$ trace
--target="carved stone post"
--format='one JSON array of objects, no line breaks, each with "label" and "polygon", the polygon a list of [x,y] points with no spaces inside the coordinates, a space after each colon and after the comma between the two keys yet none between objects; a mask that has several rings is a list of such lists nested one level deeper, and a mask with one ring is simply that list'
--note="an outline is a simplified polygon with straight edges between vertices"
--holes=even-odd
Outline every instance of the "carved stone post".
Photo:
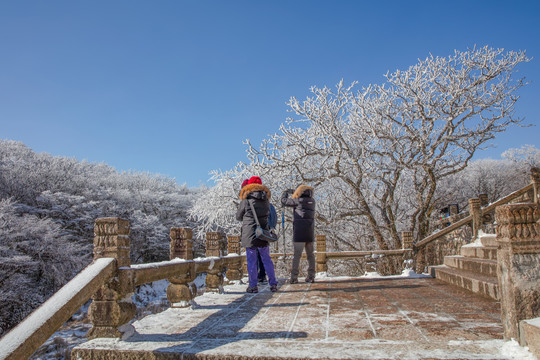
[{"label": "carved stone post", "polygon": [[449,216],[457,215],[459,212],[458,205],[456,204],[452,204],[448,205],[449,212]]},{"label": "carved stone post", "polygon": [[206,257],[219,257],[224,255],[225,245],[222,233],[218,232],[206,232]]},{"label": "carved stone post", "polygon": [[402,247],[402,249],[412,249],[413,245],[413,232],[407,231],[405,231],[401,233]]},{"label": "carved stone post", "polygon": [[481,205],[483,207],[487,206],[489,203],[489,201],[488,194],[484,193],[480,194],[478,194],[478,198],[480,199]]},{"label": "carved stone post", "polygon": [[532,168],[531,170],[530,181],[532,185],[533,183],[533,202],[538,206],[540,206],[540,169],[536,168]]},{"label": "carved stone post", "polygon": [[316,272],[325,272],[328,270],[326,252],[326,235],[316,235]]},{"label": "carved stone post", "polygon": [[189,228],[170,228],[170,259],[179,258],[187,260],[193,260],[193,251],[192,230]]},{"label": "carved stone post", "polygon": [[[195,284],[192,288],[188,284],[196,279],[195,263],[191,263],[189,271],[184,274],[175,276],[167,279],[170,283],[166,292],[168,300],[173,308],[189,307],[191,301],[196,295],[197,290]],[[171,228],[170,233],[170,259],[180,258],[187,260],[193,260],[192,235],[192,230],[189,228]]]},{"label": "carved stone post", "polygon": [[[413,232],[407,231],[401,232],[402,249],[413,249],[413,243],[414,241],[413,236]],[[408,251],[403,253],[403,269],[414,269],[416,270],[414,258],[413,253],[412,251]]]},{"label": "carved stone post", "polygon": [[534,318],[540,316],[540,213],[538,207],[533,204],[512,204],[496,207],[497,237],[498,246],[497,255],[497,273],[500,292],[502,321],[505,339],[515,338],[519,340],[519,324],[521,320]]},{"label": "carved stone post", "polygon": [[[223,284],[223,261],[220,259],[218,259],[213,261],[211,268],[208,269],[206,279],[206,292],[221,292]],[[206,232],[206,257],[219,257],[222,255],[223,243],[222,234],[219,232]]]},{"label": "carved stone post", "polygon": [[[226,274],[227,279],[232,280],[242,280],[242,260],[240,257],[239,260],[229,264]],[[236,254],[241,255],[241,236],[228,235],[227,238],[228,250],[228,254]]]},{"label": "carved stone post", "polygon": [[472,217],[472,241],[478,237],[479,232],[482,228],[482,217],[481,202],[480,198],[470,198],[469,201],[469,210]]},{"label": "carved stone post", "polygon": [[[128,276],[124,279],[117,276],[103,286],[92,298],[93,302],[90,306],[88,314],[93,326],[87,335],[90,339],[98,337],[122,337],[122,331],[117,328],[130,321],[134,316],[137,309],[128,295],[134,291],[134,280]],[[94,260],[105,257],[112,257],[117,259],[117,267],[130,267],[130,243],[129,234],[130,228],[128,220],[117,218],[100,218],[95,221],[94,230]]]}]

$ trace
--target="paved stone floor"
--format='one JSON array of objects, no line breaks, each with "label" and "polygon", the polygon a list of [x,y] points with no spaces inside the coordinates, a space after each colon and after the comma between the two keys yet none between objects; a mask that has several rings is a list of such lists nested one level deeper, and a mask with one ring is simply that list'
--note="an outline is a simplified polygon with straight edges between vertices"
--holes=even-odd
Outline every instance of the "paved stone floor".
[{"label": "paved stone floor", "polygon": [[278,292],[272,294],[266,286],[257,294],[245,294],[245,285],[226,286],[224,294],[206,294],[195,299],[195,304],[189,309],[169,309],[159,314],[149,316],[134,323],[136,332],[125,341],[98,339],[80,345],[76,353],[80,359],[111,358],[104,355],[116,349],[115,359],[176,359],[183,358],[218,359],[299,359],[314,358],[337,359],[508,359],[500,352],[502,337],[499,303],[430,278],[395,278],[322,279],[312,284],[280,284]]}]

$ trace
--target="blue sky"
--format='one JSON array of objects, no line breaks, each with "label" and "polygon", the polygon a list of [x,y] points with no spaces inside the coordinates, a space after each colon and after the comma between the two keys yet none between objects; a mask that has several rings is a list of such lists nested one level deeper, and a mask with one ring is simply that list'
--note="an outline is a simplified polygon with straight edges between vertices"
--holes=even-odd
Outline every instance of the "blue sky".
[{"label": "blue sky", "polygon": [[[521,90],[516,114],[537,125],[540,96],[540,1],[320,1],[316,0],[272,1],[25,1],[5,0],[0,2],[0,138],[21,141],[36,151],[106,163],[120,170],[148,171],[176,178],[178,183],[193,186],[206,182],[212,169],[230,169],[239,161],[246,160],[246,147],[241,142],[249,137],[256,145],[269,134],[275,132],[288,115],[286,103],[290,97],[305,98],[311,86],[334,86],[341,78],[347,83],[358,81],[360,85],[383,82],[385,72],[406,68],[429,55],[447,56],[458,50],[487,45],[508,50],[526,50],[533,61],[520,66],[519,71],[531,84]],[[530,143],[540,149],[540,129],[536,126],[531,128],[512,128],[492,142],[494,147],[476,156],[496,158],[506,149]]]}]

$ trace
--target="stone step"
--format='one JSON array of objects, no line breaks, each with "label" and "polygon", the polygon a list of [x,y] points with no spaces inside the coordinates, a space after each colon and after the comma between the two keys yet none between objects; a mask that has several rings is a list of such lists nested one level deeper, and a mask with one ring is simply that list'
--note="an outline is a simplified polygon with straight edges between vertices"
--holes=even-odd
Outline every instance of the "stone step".
[{"label": "stone step", "polygon": [[479,237],[482,245],[487,246],[497,247],[497,245],[496,234],[483,234]]},{"label": "stone step", "polygon": [[523,346],[528,346],[530,351],[538,358],[540,359],[540,317],[538,318],[524,320],[520,321],[520,344]]},{"label": "stone step", "polygon": [[432,276],[450,284],[461,287],[474,293],[497,300],[499,300],[499,290],[497,278],[480,275],[452,268],[445,265],[431,266],[429,270]]},{"label": "stone step", "polygon": [[489,246],[476,246],[466,245],[461,247],[461,255],[466,257],[493,260],[497,260],[497,247]]},{"label": "stone step", "polygon": [[476,258],[471,258],[457,255],[455,256],[444,256],[444,265],[449,267],[468,272],[481,274],[481,275],[497,278],[497,261],[495,260],[482,259]]}]

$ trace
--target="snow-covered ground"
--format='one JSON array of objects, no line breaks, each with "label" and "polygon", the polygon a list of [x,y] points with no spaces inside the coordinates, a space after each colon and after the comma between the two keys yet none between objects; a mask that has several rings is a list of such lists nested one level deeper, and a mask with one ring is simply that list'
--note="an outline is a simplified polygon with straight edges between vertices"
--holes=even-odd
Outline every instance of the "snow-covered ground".
[{"label": "snow-covered ground", "polygon": [[[505,342],[500,338],[500,321],[493,320],[496,316],[487,317],[481,320],[456,321],[457,317],[446,313],[435,313],[427,309],[423,312],[409,310],[406,305],[391,304],[399,310],[395,313],[386,313],[377,308],[378,299],[374,298],[374,304],[354,311],[349,310],[351,314],[337,320],[329,315],[330,310],[348,305],[348,295],[370,297],[370,287],[382,287],[390,281],[402,281],[404,288],[417,286],[428,275],[419,275],[409,270],[398,276],[382,277],[375,273],[370,273],[361,278],[316,276],[318,281],[312,288],[309,284],[288,285],[281,279],[280,292],[273,294],[265,287],[256,295],[245,295],[246,284],[238,283],[225,286],[225,294],[208,293],[196,298],[191,308],[183,309],[168,309],[160,314],[151,315],[134,322],[135,334],[127,341],[112,339],[97,339],[80,347],[111,349],[117,348],[129,351],[148,350],[171,352],[201,353],[206,355],[273,356],[277,357],[312,358],[414,359],[423,358],[450,359],[509,359],[532,360],[536,359],[527,349],[522,347],[514,340]],[[161,282],[138,291],[152,301],[147,304],[163,304],[166,282]],[[334,283],[357,282],[365,278],[360,287],[333,289]],[[419,325],[427,323],[440,327],[432,333],[421,331]],[[364,331],[368,336],[360,338],[350,335],[362,334],[358,319],[367,317]],[[388,328],[394,332],[412,331],[411,338],[405,334],[383,335]],[[65,333],[58,333],[66,343],[73,340]],[[44,355],[38,359],[59,358],[54,355]],[[337,298],[325,298],[328,293],[335,294]],[[416,289],[412,289],[404,297],[411,296]],[[53,336],[48,342],[50,347],[55,341]],[[474,295],[464,301],[474,302]],[[339,291],[343,291],[344,297],[337,295]],[[491,331],[499,336],[490,336]],[[455,338],[447,335],[458,334]],[[400,288],[393,284],[390,288]],[[385,300],[381,298],[381,307]],[[380,324],[391,324],[386,327]]]}]

